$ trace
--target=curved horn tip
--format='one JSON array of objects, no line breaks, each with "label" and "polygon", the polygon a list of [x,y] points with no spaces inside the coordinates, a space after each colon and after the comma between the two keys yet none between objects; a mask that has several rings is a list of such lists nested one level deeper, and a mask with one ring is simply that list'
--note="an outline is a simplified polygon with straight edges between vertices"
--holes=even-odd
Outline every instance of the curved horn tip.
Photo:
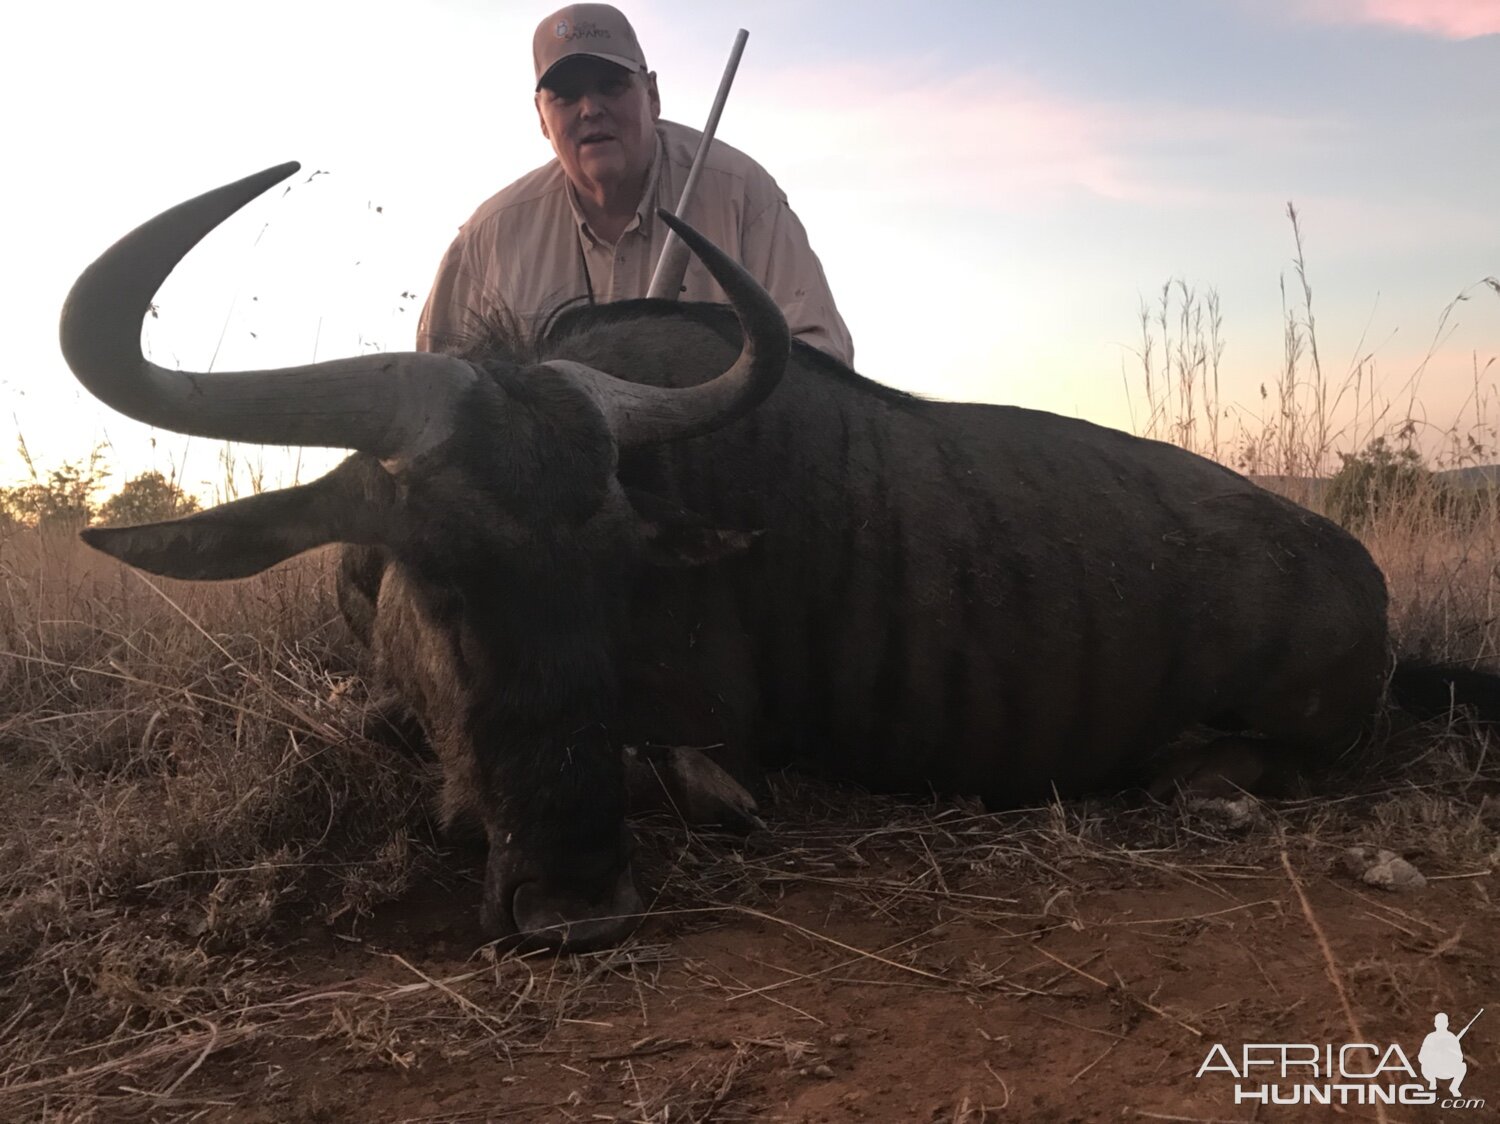
[{"label": "curved horn tip", "polygon": [[257,443],[358,449],[388,458],[406,450],[406,442],[435,444],[456,402],[475,378],[472,368],[451,357],[426,353],[399,353],[375,362],[365,357],[262,371],[205,373],[157,367],[141,354],[142,321],[158,288],[199,241],[232,214],[303,166],[291,160],[210,190],[156,215],[121,238],[81,272],[65,299],[59,325],[61,355],[82,385],[105,404],[139,421],[184,434]]},{"label": "curved horn tip", "polygon": [[664,207],[658,207],[656,212],[659,218],[666,222],[668,227],[682,236],[684,228],[697,233],[693,227]]},{"label": "curved horn tip", "polygon": [[280,179],[300,171],[302,166],[299,160],[290,160],[268,168],[261,174],[268,175],[276,173]]},{"label": "curved horn tip", "polygon": [[287,178],[301,170],[302,166],[300,161],[292,160],[268,167],[259,172],[247,176],[238,182],[242,184],[249,184],[264,185],[256,187],[256,194],[260,194],[276,183]]}]

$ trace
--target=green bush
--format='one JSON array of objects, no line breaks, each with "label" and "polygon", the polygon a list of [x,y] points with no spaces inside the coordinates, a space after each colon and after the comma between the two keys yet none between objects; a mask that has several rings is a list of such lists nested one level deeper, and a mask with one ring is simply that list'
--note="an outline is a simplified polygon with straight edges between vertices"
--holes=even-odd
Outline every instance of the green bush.
[{"label": "green bush", "polygon": [[176,483],[154,470],[146,471],[125,482],[118,492],[99,503],[95,500],[110,472],[97,452],[84,462],[68,462],[44,475],[34,472],[30,483],[0,488],[0,531],[21,527],[63,531],[76,530],[92,522],[127,525],[163,520],[200,509],[196,499],[184,493]]},{"label": "green bush", "polygon": [[0,488],[0,522],[42,529],[64,529],[82,527],[91,519],[96,509],[92,498],[110,472],[96,453],[85,462],[67,462],[43,476],[34,474],[31,483]]},{"label": "green bush", "polygon": [[1426,466],[1418,450],[1409,444],[1394,449],[1384,437],[1376,437],[1361,453],[1340,455],[1343,465],[1329,482],[1325,500],[1328,515],[1352,530],[1366,530],[1378,521],[1430,519],[1461,525],[1472,524],[1487,508],[1487,496],[1482,490],[1465,487],[1439,476]]},{"label": "green bush", "polygon": [[195,498],[184,493],[175,482],[152,470],[143,473],[126,482],[117,493],[105,501],[98,510],[97,522],[107,525],[131,525],[163,520],[198,510],[199,506]]}]

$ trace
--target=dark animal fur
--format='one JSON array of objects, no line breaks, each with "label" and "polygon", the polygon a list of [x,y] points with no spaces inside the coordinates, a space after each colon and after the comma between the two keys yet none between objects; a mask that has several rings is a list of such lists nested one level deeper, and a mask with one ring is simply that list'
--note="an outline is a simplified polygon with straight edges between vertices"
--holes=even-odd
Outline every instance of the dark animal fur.
[{"label": "dark animal fur", "polygon": [[[798,345],[782,385],[759,410],[712,436],[626,456],[622,480],[682,504],[716,525],[767,530],[752,556],[685,593],[681,583],[652,579],[637,597],[637,617],[694,622],[752,674],[763,752],[800,754],[876,787],[966,790],[1002,805],[1119,782],[1141,755],[1195,722],[1216,720],[1252,728],[1304,757],[1334,753],[1356,740],[1375,709],[1386,664],[1385,583],[1362,547],[1342,529],[1191,453],[1078,421],[1010,407],[930,402],[874,384],[813,349]],[[721,307],[626,302],[563,312],[538,342],[493,335],[471,357],[569,358],[659,385],[690,385],[726,365],[739,346],[738,325]],[[671,658],[685,675],[716,677],[683,641]],[[722,599],[709,609],[695,602],[706,590]]]}]

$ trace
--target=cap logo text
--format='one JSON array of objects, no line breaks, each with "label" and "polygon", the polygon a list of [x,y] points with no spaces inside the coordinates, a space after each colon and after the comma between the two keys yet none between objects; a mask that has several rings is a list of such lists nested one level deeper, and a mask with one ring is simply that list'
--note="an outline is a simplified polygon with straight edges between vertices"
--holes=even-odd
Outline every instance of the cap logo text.
[{"label": "cap logo text", "polygon": [[600,28],[593,22],[580,22],[570,32],[566,21],[560,21],[557,30],[557,36],[562,39],[571,40],[602,38],[607,39],[613,38],[609,30]]}]

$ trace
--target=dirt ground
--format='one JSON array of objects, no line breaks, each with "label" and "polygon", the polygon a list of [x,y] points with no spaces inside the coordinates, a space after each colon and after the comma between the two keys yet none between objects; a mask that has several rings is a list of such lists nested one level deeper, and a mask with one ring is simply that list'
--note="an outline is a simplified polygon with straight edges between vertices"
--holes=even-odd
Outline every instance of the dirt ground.
[{"label": "dirt ground", "polygon": [[[767,831],[745,838],[698,836],[659,820],[642,825],[645,880],[660,889],[655,913],[626,947],[581,957],[497,957],[477,932],[478,889],[471,857],[453,856],[456,873],[341,929],[309,924],[273,956],[284,985],[259,1034],[252,1016],[225,1035],[217,1027],[184,1027],[177,1078],[153,1092],[150,1115],[241,1121],[644,1121],[933,1122],[1147,1120],[1487,1119],[1500,1107],[1500,940],[1494,867],[1464,854],[1463,840],[1493,840],[1500,812],[1493,790],[1392,789],[1345,801],[1312,800],[1251,807],[1247,823],[1221,806],[1183,809],[1077,804],[1006,816],[955,803],[909,803],[783,780]],[[1484,1108],[1237,1106],[1230,1074],[1198,1071],[1216,1042],[1238,1061],[1243,1043],[1397,1043],[1412,1063],[1437,1011],[1450,1013],[1455,1031],[1487,1005],[1464,1044],[1469,1070],[1462,1092]],[[1372,844],[1396,837],[1428,885],[1399,893],[1365,884],[1344,852],[1359,823]],[[121,1080],[122,1112],[138,1090]]]}]

